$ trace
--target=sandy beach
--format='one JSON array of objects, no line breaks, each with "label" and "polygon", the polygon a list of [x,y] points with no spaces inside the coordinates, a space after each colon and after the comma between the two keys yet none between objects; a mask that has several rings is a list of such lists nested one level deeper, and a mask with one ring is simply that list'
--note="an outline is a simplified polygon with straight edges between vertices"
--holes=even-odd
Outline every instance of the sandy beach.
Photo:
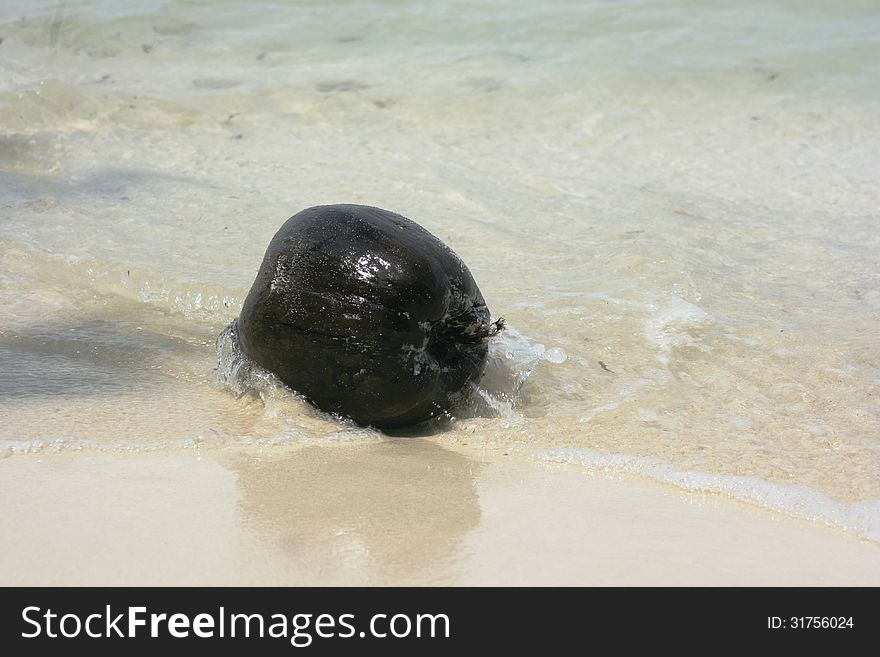
[{"label": "sandy beach", "polygon": [[[144,0],[131,5],[108,0],[13,0],[0,13],[0,585],[52,584],[841,585],[880,585],[880,231],[880,10],[871,2],[798,3],[742,0],[734,6],[691,1],[407,3]],[[240,357],[224,329],[240,315],[270,240],[289,217],[311,206],[341,203],[376,206],[409,217],[451,248],[471,272],[493,321],[504,318],[506,329],[488,339],[486,369],[439,422],[396,438],[321,412]],[[351,376],[352,392],[371,389]]]},{"label": "sandy beach", "polygon": [[7,585],[657,585],[880,585],[880,547],[839,531],[760,510],[714,495],[690,494],[646,481],[592,477],[571,467],[534,464],[515,458],[449,449],[428,439],[388,440],[368,446],[307,447],[300,449],[177,451],[152,454],[54,454],[0,460],[0,495],[5,502],[0,518],[0,583]]}]

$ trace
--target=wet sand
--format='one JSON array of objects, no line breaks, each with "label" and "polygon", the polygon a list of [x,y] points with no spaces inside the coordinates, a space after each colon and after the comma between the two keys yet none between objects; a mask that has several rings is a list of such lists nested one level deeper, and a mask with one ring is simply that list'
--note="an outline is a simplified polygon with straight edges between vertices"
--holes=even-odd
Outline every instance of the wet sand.
[{"label": "wet sand", "polygon": [[694,494],[635,478],[610,479],[590,476],[569,466],[534,463],[518,457],[442,445],[431,439],[407,439],[357,445],[192,450],[170,449],[154,453],[72,452],[19,455],[0,460],[0,495],[5,502],[0,517],[0,585],[666,585],[880,585],[880,546],[831,528],[758,509],[716,495]]}]

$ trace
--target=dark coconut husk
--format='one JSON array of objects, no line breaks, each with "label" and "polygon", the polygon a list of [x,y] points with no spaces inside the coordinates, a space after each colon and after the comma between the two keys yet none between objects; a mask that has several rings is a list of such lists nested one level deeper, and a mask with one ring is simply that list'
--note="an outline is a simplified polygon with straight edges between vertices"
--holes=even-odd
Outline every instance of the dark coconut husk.
[{"label": "dark coconut husk", "polygon": [[467,267],[445,244],[413,221],[383,209],[357,205],[333,205],[308,208],[289,219],[274,236],[238,320],[238,332],[244,354],[323,411],[346,416],[360,424],[386,428],[413,425],[452,409],[480,377],[486,362],[488,338],[503,327],[503,319],[491,324],[489,310]]}]

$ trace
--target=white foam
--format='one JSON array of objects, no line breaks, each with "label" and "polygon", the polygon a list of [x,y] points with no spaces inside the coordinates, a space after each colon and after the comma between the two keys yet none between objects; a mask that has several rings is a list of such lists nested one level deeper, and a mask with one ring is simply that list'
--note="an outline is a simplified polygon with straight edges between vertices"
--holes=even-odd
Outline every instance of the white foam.
[{"label": "white foam", "polygon": [[544,359],[553,364],[561,364],[565,362],[568,357],[565,351],[559,347],[556,347],[545,350]]},{"label": "white foam", "polygon": [[492,414],[512,424],[521,424],[525,418],[516,410],[524,387],[531,376],[542,363],[557,365],[566,361],[568,357],[561,347],[546,348],[544,344],[537,343],[508,323],[503,331],[490,340],[486,368],[478,386],[474,390],[476,399],[485,403],[475,411],[479,414]]},{"label": "white foam", "polygon": [[283,431],[269,435],[242,435],[224,434],[212,429],[207,429],[189,437],[163,439],[152,442],[112,441],[98,441],[73,435],[40,439],[23,440],[7,439],[0,440],[0,459],[25,455],[69,453],[74,452],[105,453],[147,453],[180,450],[193,450],[198,452],[229,447],[253,447],[300,446],[315,445],[330,446],[338,444],[369,443],[380,442],[385,439],[378,431],[355,426],[340,425],[337,430],[319,433],[295,426],[286,427]]},{"label": "white foam", "polygon": [[273,374],[261,368],[247,357],[242,350],[237,335],[237,321],[233,321],[219,334],[216,342],[217,366],[215,373],[215,378],[218,384],[239,396],[251,392],[258,394],[265,402],[267,398],[276,397],[282,390],[286,391],[289,395],[293,395]]},{"label": "white foam", "polygon": [[656,346],[661,352],[657,359],[664,364],[668,364],[670,352],[676,347],[695,344],[693,339],[688,330],[710,322],[711,318],[703,309],[675,295],[670,295],[668,302],[644,322],[644,334],[648,341]]},{"label": "white foam", "polygon": [[623,474],[636,474],[676,486],[686,491],[723,494],[738,500],[792,516],[838,527],[870,540],[880,542],[880,499],[857,502],[845,502],[834,500],[823,494],[805,486],[797,485],[788,486],[765,481],[756,477],[678,470],[658,460],[622,454],[605,454],[588,450],[572,448],[539,450],[530,453],[530,457],[539,460],[580,465],[593,475],[611,476]]},{"label": "white foam", "polygon": [[229,443],[229,438],[220,436],[217,432],[210,430],[195,436],[187,438],[159,440],[151,443],[139,443],[126,441],[104,442],[79,437],[74,435],[59,437],[50,437],[42,439],[22,440],[8,439],[0,440],[0,459],[18,455],[87,451],[92,452],[128,452],[141,453],[175,449],[196,449]]}]

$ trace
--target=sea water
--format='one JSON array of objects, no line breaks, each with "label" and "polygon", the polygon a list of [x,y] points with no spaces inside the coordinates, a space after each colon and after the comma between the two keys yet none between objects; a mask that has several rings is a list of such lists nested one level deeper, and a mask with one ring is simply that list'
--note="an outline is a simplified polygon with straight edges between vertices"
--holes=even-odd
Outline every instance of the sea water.
[{"label": "sea water", "polygon": [[449,244],[469,266],[495,317],[504,316],[510,328],[492,343],[489,366],[470,403],[427,432],[437,442],[578,465],[594,475],[645,475],[683,488],[719,493],[880,538],[880,9],[876,2],[518,1],[110,2],[5,1],[0,17],[0,456],[73,449],[126,451],[383,440],[382,434],[321,414],[242,360],[223,329],[237,315],[271,236],[289,216],[310,205],[342,202],[375,205],[409,216]]}]

